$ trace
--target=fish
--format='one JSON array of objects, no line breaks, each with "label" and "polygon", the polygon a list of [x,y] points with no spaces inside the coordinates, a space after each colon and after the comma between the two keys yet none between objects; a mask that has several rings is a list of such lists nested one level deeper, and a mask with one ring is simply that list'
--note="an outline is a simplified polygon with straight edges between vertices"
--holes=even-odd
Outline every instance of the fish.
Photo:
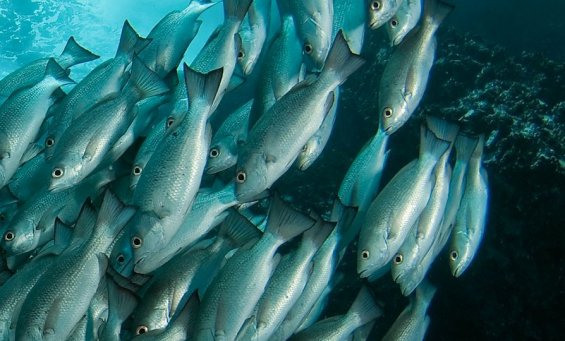
[{"label": "fish", "polygon": [[255,329],[256,337],[254,340],[268,340],[271,335],[283,320],[288,312],[299,298],[308,280],[308,276],[311,272],[312,264],[311,260],[328,235],[335,228],[335,223],[328,223],[318,218],[315,226],[303,233],[301,243],[296,251],[283,256],[268,283],[262,296],[257,305],[257,311],[255,315],[256,323]]},{"label": "fish", "polygon": [[466,184],[457,213],[451,237],[451,244],[449,248],[449,261],[451,272],[454,277],[458,277],[462,275],[471,263],[481,243],[485,228],[488,209],[489,192],[488,187],[488,176],[485,169],[481,165],[484,143],[484,136],[480,135],[475,149],[472,154],[468,164],[466,176]]},{"label": "fish", "polygon": [[340,30],[343,30],[347,42],[352,52],[356,54],[361,54],[365,33],[365,27],[367,26],[368,14],[366,9],[365,0],[333,0],[333,9],[334,13],[333,18],[333,23],[332,36],[335,37]]},{"label": "fish", "polygon": [[105,255],[115,236],[135,212],[133,208],[124,207],[110,192],[106,192],[102,205],[99,212],[94,230],[88,241],[68,250],[51,265],[28,294],[22,305],[21,312],[16,325],[16,340],[65,340],[88,309],[91,300],[98,288],[98,284],[106,269],[107,260]]},{"label": "fish", "polygon": [[25,202],[38,191],[42,190],[46,190],[49,184],[49,178],[51,170],[43,152],[42,152],[26,162],[20,165],[12,177],[7,185],[9,192],[21,202]]},{"label": "fish", "polygon": [[242,146],[239,154],[236,174],[237,192],[238,200],[245,201],[249,196],[254,196],[270,187],[284,172],[289,169],[303,147],[311,136],[318,130],[334,101],[333,90],[346,80],[348,76],[362,66],[364,62],[362,58],[351,53],[342,34],[338,34],[333,45],[324,68],[318,77],[312,76],[297,85],[279,100],[268,112],[263,115],[251,130],[248,136],[248,142]]},{"label": "fish", "polygon": [[249,9],[247,15],[244,19],[239,29],[239,34],[241,41],[240,51],[238,52],[237,61],[245,76],[249,76],[253,71],[259,59],[259,56],[267,39],[271,18],[271,0],[253,0]]},{"label": "fish", "polygon": [[287,5],[294,18],[299,39],[302,44],[302,49],[306,64],[308,65],[308,69],[313,71],[322,69],[327,58],[332,43],[333,15],[333,1],[313,0],[288,0]]},{"label": "fish", "polygon": [[313,219],[286,206],[282,200],[275,196],[270,209],[267,227],[261,239],[251,245],[239,249],[226,263],[203,296],[200,313],[197,319],[194,340],[234,340],[241,327],[254,309],[264,290],[270,277],[278,262],[279,257],[275,255],[279,246],[310,228],[316,223]]},{"label": "fish", "polygon": [[214,70],[223,68],[222,80],[219,86],[216,97],[212,105],[211,112],[215,111],[228,88],[237,63],[237,57],[240,52],[241,42],[241,38],[237,33],[242,22],[253,0],[224,0],[224,24],[219,27],[210,37],[203,48],[199,52],[190,66],[192,69],[201,73],[208,73]]},{"label": "fish", "polygon": [[425,280],[416,290],[415,297],[411,297],[411,300],[408,306],[403,310],[383,338],[382,341],[403,340],[423,340],[431,319],[427,314],[427,310],[436,292],[436,288]]},{"label": "fish", "polygon": [[272,40],[267,49],[265,59],[262,64],[258,66],[260,73],[258,77],[253,104],[251,110],[249,121],[249,128],[253,127],[259,118],[271,108],[275,102],[287,93],[293,87],[299,82],[301,74],[302,62],[302,48],[296,30],[294,19],[287,9],[281,5],[281,1],[277,1],[281,17],[281,28],[277,35]]},{"label": "fish", "polygon": [[196,318],[198,315],[200,307],[200,301],[198,293],[194,293],[189,299],[182,310],[177,316],[166,328],[146,332],[134,337],[132,340],[140,341],[144,340],[153,341],[178,341],[191,340],[194,329]]},{"label": "fish", "polygon": [[449,147],[450,143],[439,139],[422,125],[421,132],[419,158],[406,165],[391,179],[371,204],[368,209],[361,227],[358,245],[357,260],[357,271],[362,278],[368,277],[373,273],[387,264],[394,256],[427,204],[432,189],[434,185],[433,170],[439,159]]},{"label": "fish", "polygon": [[63,134],[54,149],[50,162],[52,166],[51,179],[48,191],[60,191],[75,185],[85,178],[103,162],[106,155],[120,138],[127,130],[134,118],[136,111],[132,110],[135,104],[145,98],[166,93],[169,89],[163,82],[138,59],[134,58],[131,77],[119,96],[100,103],[76,119],[73,123]]},{"label": "fish", "polygon": [[373,30],[375,30],[383,25],[393,17],[400,7],[404,0],[368,0],[368,7],[369,27]]},{"label": "fish", "polygon": [[101,340],[112,340],[119,341],[122,324],[128,317],[136,307],[138,304],[138,300],[134,294],[126,289],[121,287],[112,280],[110,278],[109,280],[100,282],[100,286],[106,284],[108,292],[108,316],[106,322],[99,332],[98,338]]},{"label": "fish", "polygon": [[[121,264],[115,269],[125,276],[129,273],[123,265],[128,263],[128,269],[148,254],[159,250],[169,242],[181,225],[184,217],[190,209],[199,187],[204,170],[207,153],[211,139],[211,130],[207,120],[212,113],[211,108],[222,78],[222,69],[215,70],[205,75],[192,70],[185,64],[184,71],[187,92],[190,96],[188,112],[182,120],[177,120],[167,128],[166,135],[152,155],[141,175],[133,194],[133,203],[139,210],[118,243],[121,247],[114,249],[123,256]],[[133,255],[133,265],[129,259],[124,259],[126,254]]]},{"label": "fish", "polygon": [[[428,128],[440,139],[450,142],[450,146],[440,158],[435,167],[434,174],[434,186],[431,192],[429,201],[419,217],[417,225],[415,224],[413,233],[410,233],[403,243],[398,252],[393,259],[391,267],[391,274],[395,282],[402,282],[407,273],[418,265],[432,246],[434,240],[441,226],[441,222],[444,215],[449,193],[449,189],[451,170],[448,161],[452,145],[455,140],[460,127],[456,124],[447,122],[435,117],[427,116],[426,120]],[[410,293],[402,292],[406,296]]]},{"label": "fish", "polygon": [[87,112],[98,103],[112,97],[117,97],[130,76],[130,72],[125,70],[131,63],[135,53],[143,50],[148,45],[149,41],[140,37],[128,21],[126,20],[123,25],[119,45],[115,57],[104,62],[87,74],[82,81],[78,83],[58,105],[47,128],[47,134],[44,141],[45,151],[45,156],[48,160],[53,156],[54,148],[65,131],[76,118]]},{"label": "fish", "polygon": [[328,113],[324,119],[319,129],[308,141],[304,146],[302,150],[299,154],[295,162],[297,168],[302,171],[307,170],[318,158],[320,156],[329,140],[335,121],[337,113],[339,100],[339,86],[334,91],[334,102]]},{"label": "fish", "polygon": [[436,41],[435,34],[441,23],[455,7],[440,0],[427,0],[424,5],[424,12],[418,29],[404,40],[393,52],[385,66],[380,82],[379,88],[378,103],[380,121],[385,132],[390,135],[397,131],[410,117],[422,99],[427,85],[429,74],[435,58]]},{"label": "fish", "polygon": [[139,53],[139,57],[148,67],[162,78],[164,78],[171,72],[177,69],[188,47],[198,32],[202,21],[198,20],[201,14],[217,3],[206,0],[191,0],[187,6],[181,11],[176,10],[168,13],[152,28],[147,37],[151,41],[147,48]]},{"label": "fish", "polygon": [[77,43],[74,37],[70,36],[60,56],[52,58],[44,58],[36,60],[14,71],[0,80],[0,96],[7,97],[18,90],[35,85],[42,79],[45,73],[50,59],[53,59],[62,69],[66,70],[65,75],[68,75],[68,69],[75,65],[95,60],[99,58],[99,56],[91,52]]},{"label": "fish", "polygon": [[34,141],[46,116],[52,93],[61,86],[75,83],[67,75],[66,71],[51,58],[47,63],[43,77],[40,82],[28,88],[23,89],[11,95],[0,107],[0,187],[6,185],[16,171],[29,144]]},{"label": "fish", "polygon": [[358,328],[376,319],[382,315],[382,311],[375,301],[371,293],[366,286],[362,287],[347,313],[344,315],[331,317],[320,321],[306,329],[294,335],[291,339],[296,341],[305,340],[342,340],[346,339]]},{"label": "fish", "polygon": [[240,145],[244,143],[247,139],[249,127],[249,118],[254,101],[252,99],[236,110],[225,119],[222,124],[214,134],[208,154],[208,159],[206,165],[206,174],[215,174],[225,170],[237,164],[238,150]]},{"label": "fish", "polygon": [[386,26],[387,33],[393,47],[394,46],[399,45],[417,24],[420,18],[422,10],[422,0],[403,0],[398,10],[388,22]]},{"label": "fish", "polygon": [[221,226],[217,237],[212,240],[204,240],[171,260],[157,270],[152,279],[143,290],[143,298],[135,313],[133,324],[136,332],[141,330],[150,331],[165,328],[174,318],[189,297],[195,292],[203,295],[220,269],[227,253],[233,249],[244,245],[261,237],[261,233],[256,227],[241,219],[235,211],[231,211]]}]

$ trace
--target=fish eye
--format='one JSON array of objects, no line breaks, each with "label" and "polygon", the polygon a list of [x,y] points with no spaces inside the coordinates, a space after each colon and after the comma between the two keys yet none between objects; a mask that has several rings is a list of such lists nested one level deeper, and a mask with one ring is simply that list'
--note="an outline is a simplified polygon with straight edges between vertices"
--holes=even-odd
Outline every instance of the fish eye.
[{"label": "fish eye", "polygon": [[303,49],[306,54],[309,55],[313,52],[313,48],[311,44],[309,43],[305,43]]},{"label": "fish eye", "polygon": [[392,18],[394,19],[391,19],[390,24],[393,28],[397,26],[398,24],[398,20],[396,18]]},{"label": "fish eye", "polygon": [[243,50],[239,50],[237,55],[237,59],[240,60],[244,58],[245,56],[245,52]]},{"label": "fish eye", "polygon": [[118,263],[120,263],[121,264],[125,262],[125,258],[123,254],[119,254],[116,259]]},{"label": "fish eye", "polygon": [[136,165],[136,167],[135,165],[132,171],[132,174],[135,176],[139,176],[142,172],[142,167]]},{"label": "fish eye", "polygon": [[132,245],[133,248],[137,248],[141,247],[143,241],[141,240],[143,239],[138,236],[134,236],[131,241]]},{"label": "fish eye", "polygon": [[307,152],[308,148],[307,145],[304,145],[302,148],[302,152]]},{"label": "fish eye", "polygon": [[373,1],[371,4],[371,9],[375,11],[377,11],[381,9],[381,2],[379,1]]},{"label": "fish eye", "polygon": [[173,117],[169,117],[167,120],[166,125],[167,128],[171,127],[173,125],[174,121],[175,121]]},{"label": "fish eye", "polygon": [[361,257],[364,259],[368,259],[370,255],[369,251],[367,250],[363,250],[361,254]]},{"label": "fish eye", "polygon": [[246,180],[246,173],[243,171],[239,171],[236,176],[236,179],[238,183],[244,183]]},{"label": "fish eye", "polygon": [[53,146],[55,142],[54,138],[50,137],[48,137],[45,142],[45,146],[48,148],[52,147]]},{"label": "fish eye", "polygon": [[397,265],[401,264],[403,262],[403,258],[402,254],[397,254],[394,259],[394,263]]},{"label": "fish eye", "polygon": [[218,148],[214,147],[215,148],[211,148],[209,154],[210,158],[215,158],[219,156],[220,154],[220,150]]},{"label": "fish eye", "polygon": [[4,240],[8,241],[12,241],[15,237],[15,233],[11,231],[7,231],[4,236]]},{"label": "fish eye", "polygon": [[458,256],[458,252],[454,250],[452,251],[451,251],[450,255],[450,259],[454,261],[457,260]]},{"label": "fish eye", "polygon": [[148,332],[148,327],[146,326],[138,326],[136,329],[136,335],[139,335],[144,334]]},{"label": "fish eye", "polygon": [[52,177],[55,178],[59,178],[63,176],[64,172],[62,168],[57,167],[53,169],[52,173]]},{"label": "fish eye", "polygon": [[393,115],[393,111],[392,108],[388,107],[386,107],[383,112],[385,118],[389,118]]}]

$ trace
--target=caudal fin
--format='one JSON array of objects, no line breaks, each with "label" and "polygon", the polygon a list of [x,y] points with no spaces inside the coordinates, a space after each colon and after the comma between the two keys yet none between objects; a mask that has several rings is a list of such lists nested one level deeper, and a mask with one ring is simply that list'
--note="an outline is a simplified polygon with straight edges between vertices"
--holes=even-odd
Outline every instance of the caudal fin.
[{"label": "caudal fin", "polygon": [[349,310],[347,314],[349,316],[355,316],[356,324],[356,328],[357,328],[370,322],[382,315],[382,310],[376,303],[369,289],[365,286],[363,286],[357,296]]},{"label": "caudal fin", "polygon": [[224,0],[224,14],[226,19],[232,20],[238,22],[242,22],[253,0]]},{"label": "caudal fin", "polygon": [[477,140],[476,146],[474,149],[472,154],[471,155],[471,159],[481,159],[482,157],[483,152],[484,148],[484,135],[480,134]]},{"label": "caudal fin", "polygon": [[131,292],[115,283],[112,279],[108,278],[107,280],[108,296],[108,318],[101,335],[100,338],[106,340],[119,339],[120,332],[122,323],[126,320],[136,307],[138,303],[136,296]]},{"label": "caudal fin", "polygon": [[280,199],[278,195],[274,195],[270,207],[266,231],[275,235],[282,240],[287,241],[302,233],[313,226],[316,222],[314,219],[290,207]]},{"label": "caudal fin", "polygon": [[54,79],[57,83],[60,86],[68,84],[74,84],[74,81],[68,77],[68,72],[62,67],[51,57],[48,61],[45,72],[45,78],[50,77]]},{"label": "caudal fin", "polygon": [[330,50],[322,71],[322,75],[326,74],[330,72],[335,73],[340,84],[346,81],[349,76],[363,65],[365,61],[362,57],[352,52],[344,36],[343,31],[340,30],[337,35]]},{"label": "caudal fin", "polygon": [[456,6],[441,0],[424,0],[423,24],[432,36],[444,20],[451,12]]},{"label": "caudal fin", "polygon": [[135,213],[135,209],[132,207],[128,207],[123,204],[110,190],[106,190],[98,215],[95,233],[99,231],[115,238],[128,221],[132,218]]},{"label": "caudal fin", "polygon": [[124,57],[128,60],[132,59],[134,55],[140,52],[149,44],[151,40],[140,37],[139,35],[131,25],[128,20],[125,20],[122,29],[120,40],[116,54],[116,58]]},{"label": "caudal fin", "polygon": [[249,242],[260,238],[262,234],[260,230],[256,226],[234,209],[232,209],[229,214],[220,227],[219,236],[228,240],[236,247],[244,245]]},{"label": "caudal fin", "polygon": [[424,157],[429,157],[437,161],[448,149],[450,145],[450,142],[437,138],[435,134],[423,125],[422,124],[420,132],[421,133],[420,144],[420,150],[419,154],[421,159]]},{"label": "caudal fin", "polygon": [[455,141],[456,159],[457,161],[466,163],[470,160],[471,156],[477,145],[477,139],[463,134],[459,134]]},{"label": "caudal fin", "polygon": [[211,107],[214,102],[218,93],[218,92],[223,75],[223,68],[217,69],[205,74],[199,72],[192,69],[186,64],[184,64],[184,74],[187,92],[189,99],[189,103],[193,103],[198,99],[204,99]]},{"label": "caudal fin", "polygon": [[63,51],[59,57],[59,62],[64,69],[66,69],[74,65],[84,63],[100,58],[99,56],[93,53],[87,49],[78,44],[72,35],[68,40],[66,45]]},{"label": "caudal fin", "polygon": [[151,70],[145,65],[141,59],[135,56],[133,60],[132,67],[132,74],[129,82],[139,91],[141,98],[146,98],[166,93],[169,89],[159,76]]},{"label": "caudal fin", "polygon": [[426,118],[426,122],[428,129],[434,133],[436,137],[442,140],[447,141],[453,144],[456,138],[460,128],[458,124],[446,121],[437,117],[428,115]]},{"label": "caudal fin", "polygon": [[317,221],[315,225],[311,228],[304,232],[303,237],[302,236],[303,242],[308,241],[312,244],[315,249],[318,249],[323,243],[329,235],[334,229],[337,223],[333,222],[328,222],[324,221],[321,217],[315,217]]}]

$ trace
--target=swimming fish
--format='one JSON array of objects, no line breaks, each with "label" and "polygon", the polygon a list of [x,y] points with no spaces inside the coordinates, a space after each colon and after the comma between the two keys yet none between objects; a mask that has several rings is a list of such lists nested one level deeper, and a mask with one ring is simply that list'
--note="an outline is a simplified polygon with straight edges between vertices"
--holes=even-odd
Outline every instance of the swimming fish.
[{"label": "swimming fish", "polygon": [[369,26],[373,31],[385,24],[389,20],[393,17],[393,16],[398,10],[404,0],[367,0],[367,5],[369,21]]},{"label": "swimming fish", "polygon": [[393,46],[400,44],[406,36],[417,24],[420,18],[422,9],[422,0],[403,0],[398,10],[392,18],[388,22],[386,26],[388,36]]},{"label": "swimming fish", "polygon": [[271,0],[254,0],[249,8],[248,12],[241,25],[239,30],[239,34],[241,41],[240,51],[238,52],[237,61],[245,76],[250,75],[259,59],[259,56],[267,39],[268,32],[270,27],[271,4]]}]

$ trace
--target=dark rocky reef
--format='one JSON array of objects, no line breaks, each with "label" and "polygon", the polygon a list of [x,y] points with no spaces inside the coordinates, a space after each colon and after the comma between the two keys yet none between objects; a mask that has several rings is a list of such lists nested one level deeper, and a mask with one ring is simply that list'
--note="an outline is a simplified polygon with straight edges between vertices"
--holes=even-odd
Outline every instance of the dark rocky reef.
[{"label": "dark rocky reef", "polygon": [[[402,166],[417,156],[420,118],[428,114],[460,122],[463,130],[469,133],[484,133],[487,140],[484,163],[489,175],[491,196],[488,222],[484,239],[473,264],[460,278],[452,278],[446,255],[439,256],[430,272],[430,279],[439,289],[430,309],[431,323],[427,336],[427,340],[544,340],[559,339],[565,329],[565,317],[559,303],[565,301],[565,259],[564,255],[565,231],[564,199],[565,183],[565,65],[549,60],[540,54],[525,52],[520,55],[510,55],[504,48],[484,42],[481,38],[462,35],[449,28],[439,31],[436,60],[424,98],[413,118],[390,139],[391,152],[383,180],[387,181]],[[363,54],[369,61],[361,71],[356,72],[344,86],[337,120],[332,137],[322,157],[306,172],[290,171],[278,184],[279,189],[319,212],[327,211],[345,173],[356,153],[377,128],[378,84],[390,50],[382,32],[369,32]],[[376,323],[375,337],[381,337],[407,303],[387,274],[371,286],[384,305],[385,316]],[[327,315],[345,312],[361,284],[356,275],[354,244],[339,269],[348,275],[333,294]]]}]

